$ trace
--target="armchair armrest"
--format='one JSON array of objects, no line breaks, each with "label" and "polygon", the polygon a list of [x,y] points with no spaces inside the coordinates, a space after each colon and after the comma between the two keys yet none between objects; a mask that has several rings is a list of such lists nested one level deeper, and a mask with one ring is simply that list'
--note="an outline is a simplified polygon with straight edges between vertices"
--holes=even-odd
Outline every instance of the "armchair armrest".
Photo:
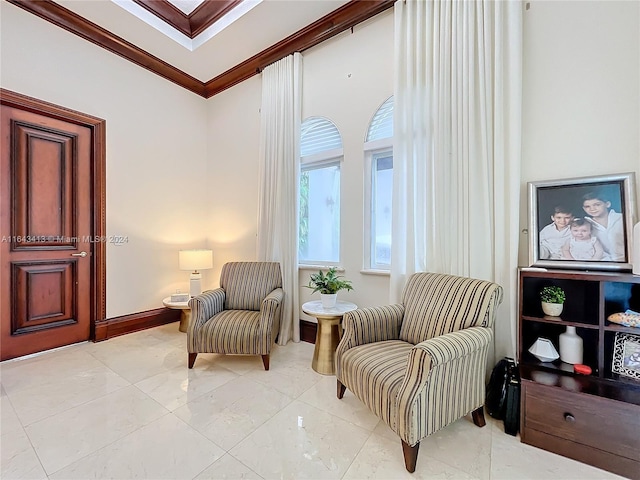
[{"label": "armchair armrest", "polygon": [[404,307],[401,303],[383,306],[368,308],[360,308],[346,313],[343,319],[344,333],[340,343],[337,348],[338,355],[343,352],[356,346],[375,342],[398,339],[400,328],[404,315]]},{"label": "armchair armrest", "polygon": [[284,297],[284,292],[282,288],[277,288],[271,292],[265,297],[261,303],[260,311],[261,313],[261,323],[271,323],[271,320],[276,316],[281,305]]},{"label": "armchair armrest", "polygon": [[[472,327],[429,339],[414,346],[410,352],[405,376],[397,396],[398,419],[400,424],[399,431],[404,432],[403,439],[412,446],[426,436],[476,408],[484,402],[484,384],[487,350],[493,339],[493,330],[483,327]],[[438,411],[429,405],[437,405]]]},{"label": "armchair armrest", "polygon": [[219,313],[224,309],[225,291],[221,288],[206,291],[199,295],[193,298],[189,302],[189,306],[191,310],[191,319],[189,327],[189,332],[200,327],[210,319],[210,318]]}]

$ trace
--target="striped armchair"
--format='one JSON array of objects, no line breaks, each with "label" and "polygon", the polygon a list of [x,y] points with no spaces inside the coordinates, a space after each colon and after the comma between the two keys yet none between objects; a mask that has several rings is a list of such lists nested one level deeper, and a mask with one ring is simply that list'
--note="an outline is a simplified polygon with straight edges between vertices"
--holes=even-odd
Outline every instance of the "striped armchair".
[{"label": "striped armchair", "polygon": [[192,368],[199,353],[211,353],[261,355],[265,370],[269,370],[269,355],[279,330],[283,294],[280,264],[275,262],[232,262],[223,265],[220,281],[220,288],[206,291],[190,300],[191,319],[187,332],[188,367]]},{"label": "striped armchair", "polygon": [[471,412],[474,423],[480,427],[485,425],[483,406],[485,395],[485,373],[488,349],[493,339],[493,327],[496,310],[502,300],[503,290],[499,285],[486,281],[444,274],[416,273],[410,277],[404,289],[401,304],[355,310],[344,314],[344,334],[337,348],[336,357],[337,397],[342,398],[347,387],[401,438],[406,468],[410,473],[415,471],[419,443],[422,439]]}]

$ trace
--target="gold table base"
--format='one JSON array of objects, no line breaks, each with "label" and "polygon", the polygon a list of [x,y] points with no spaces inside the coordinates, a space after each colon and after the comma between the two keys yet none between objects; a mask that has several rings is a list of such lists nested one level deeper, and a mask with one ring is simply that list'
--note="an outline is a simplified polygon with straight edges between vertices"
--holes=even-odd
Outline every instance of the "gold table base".
[{"label": "gold table base", "polygon": [[317,372],[324,375],[335,375],[335,352],[342,335],[342,325],[341,327],[342,315],[339,316],[317,316],[318,325],[314,353],[312,363],[312,368]]},{"label": "gold table base", "polygon": [[189,325],[191,313],[190,309],[185,309],[181,310],[181,317],[179,327],[179,331],[185,333],[183,332],[187,332],[187,330]]}]

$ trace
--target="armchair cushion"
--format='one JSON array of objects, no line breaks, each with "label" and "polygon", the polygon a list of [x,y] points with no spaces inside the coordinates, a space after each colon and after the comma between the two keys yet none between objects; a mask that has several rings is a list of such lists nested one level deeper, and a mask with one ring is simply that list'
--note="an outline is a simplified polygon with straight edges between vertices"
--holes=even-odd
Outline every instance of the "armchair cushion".
[{"label": "armchair cushion", "polygon": [[410,277],[403,292],[402,302],[405,308],[405,313],[400,332],[400,339],[415,344],[434,337],[473,326],[492,327],[495,315],[493,310],[502,301],[502,288],[496,284],[476,279],[443,274],[419,273]]},{"label": "armchair cushion", "polygon": [[199,335],[200,343],[197,351],[204,352],[222,352],[230,354],[267,354],[269,343],[263,335],[264,329],[259,328],[260,318],[260,312],[244,310],[225,310],[212,318],[202,326]]},{"label": "armchair cushion", "polygon": [[339,379],[345,385],[374,413],[395,431],[397,432],[397,402],[398,392],[405,377],[408,359],[413,345],[399,340],[388,340],[357,346],[346,351],[342,355],[340,361],[341,369]]},{"label": "armchair cushion", "polygon": [[272,291],[282,286],[279,262],[229,262],[223,266],[220,279],[220,286],[225,292],[224,310],[246,310],[259,311],[264,298]]}]

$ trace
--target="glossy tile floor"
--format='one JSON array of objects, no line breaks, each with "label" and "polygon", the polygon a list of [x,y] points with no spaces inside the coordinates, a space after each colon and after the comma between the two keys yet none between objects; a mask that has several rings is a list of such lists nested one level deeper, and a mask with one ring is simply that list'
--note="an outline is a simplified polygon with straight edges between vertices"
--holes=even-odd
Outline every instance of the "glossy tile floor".
[{"label": "glossy tile floor", "polygon": [[593,479],[620,478],[605,472],[520,443],[518,439],[503,433],[502,424],[487,417],[487,427],[477,428],[465,417],[422,442],[415,474],[405,472],[399,439],[348,391],[342,401],[335,397],[335,377],[316,374],[310,367],[314,346],[303,342],[273,349],[270,372],[264,372],[260,358],[200,354],[193,370],[188,370],[184,334],[177,331],[178,324],[171,324],[95,344],[86,343],[0,364],[1,399],[1,479],[246,479]]}]

